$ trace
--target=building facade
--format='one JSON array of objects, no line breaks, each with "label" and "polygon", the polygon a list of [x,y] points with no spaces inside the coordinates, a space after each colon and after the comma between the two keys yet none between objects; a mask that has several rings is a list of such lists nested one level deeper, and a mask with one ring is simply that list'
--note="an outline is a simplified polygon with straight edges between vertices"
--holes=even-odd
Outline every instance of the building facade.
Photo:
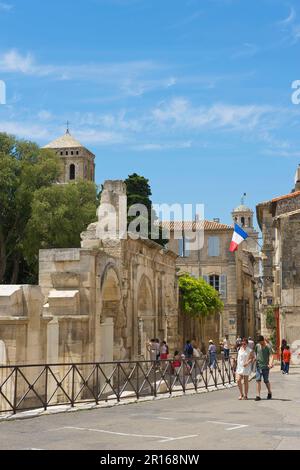
[{"label": "building facade", "polygon": [[[258,329],[256,317],[256,274],[259,255],[256,246],[256,242],[258,234],[253,228],[253,213],[250,209],[243,205],[232,211],[233,221],[242,225],[249,235],[249,239],[242,244],[236,253],[230,253],[229,248],[233,232],[233,227],[222,223],[217,219],[213,221],[195,222],[164,222],[163,226],[170,231],[170,239],[168,247],[179,255],[176,262],[178,273],[187,273],[197,278],[201,277],[209,284],[217,290],[224,304],[224,309],[222,313],[208,319],[201,325],[193,319],[182,319],[184,333],[185,337],[195,337],[198,341],[206,342],[211,338],[218,341],[227,336],[231,343],[234,344],[237,336],[255,336]],[[190,242],[194,237],[196,228],[204,231],[199,249],[190,249]]]},{"label": "building facade", "polygon": [[[263,236],[263,290],[261,316],[262,332],[268,335],[270,331],[267,322],[266,313],[269,307],[273,307],[275,317],[277,325],[277,347],[279,347],[281,339],[285,339],[297,349],[300,344],[300,190],[300,167],[296,171],[295,186],[290,193],[259,204],[257,206],[257,217]],[[293,359],[299,361],[298,356]]]},{"label": "building facade", "polygon": [[59,138],[44,146],[45,149],[53,149],[59,157],[61,162],[61,172],[59,180],[59,183],[67,183],[77,181],[81,179],[89,181],[95,181],[95,155],[74,138],[73,139],[68,129],[65,134]]}]

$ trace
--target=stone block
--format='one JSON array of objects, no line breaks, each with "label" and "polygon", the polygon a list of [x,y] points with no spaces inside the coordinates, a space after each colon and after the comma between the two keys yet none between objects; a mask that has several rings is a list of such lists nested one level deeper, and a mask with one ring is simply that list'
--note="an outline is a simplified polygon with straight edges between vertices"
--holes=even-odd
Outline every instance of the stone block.
[{"label": "stone block", "polygon": [[48,297],[49,311],[50,314],[55,316],[66,315],[77,315],[80,313],[79,308],[79,290],[51,290]]},{"label": "stone block", "polygon": [[12,285],[0,285],[0,316],[24,316],[23,295],[22,286]]}]

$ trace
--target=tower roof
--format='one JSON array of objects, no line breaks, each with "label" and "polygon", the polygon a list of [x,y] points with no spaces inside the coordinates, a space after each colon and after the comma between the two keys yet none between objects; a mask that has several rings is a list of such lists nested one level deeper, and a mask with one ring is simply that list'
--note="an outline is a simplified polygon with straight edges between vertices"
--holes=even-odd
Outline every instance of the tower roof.
[{"label": "tower roof", "polygon": [[233,213],[244,212],[254,212],[250,208],[243,204],[242,204],[238,206],[233,210]]},{"label": "tower roof", "polygon": [[44,146],[44,148],[56,149],[65,148],[77,148],[79,147],[84,148],[84,147],[79,141],[72,137],[69,131],[67,131],[64,135]]}]

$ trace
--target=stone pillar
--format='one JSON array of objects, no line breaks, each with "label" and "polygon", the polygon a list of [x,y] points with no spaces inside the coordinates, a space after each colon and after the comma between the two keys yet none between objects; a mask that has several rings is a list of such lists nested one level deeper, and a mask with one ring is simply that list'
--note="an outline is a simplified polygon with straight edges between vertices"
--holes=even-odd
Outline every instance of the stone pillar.
[{"label": "stone pillar", "polygon": [[[106,318],[105,322],[100,324],[100,363],[107,362],[113,362],[114,334],[114,324],[112,318]],[[108,364],[108,365],[101,366],[104,373],[108,379],[112,373],[113,369],[113,365]],[[100,389],[104,386],[105,378],[101,373],[99,378],[100,382]],[[111,391],[109,385],[107,387],[107,391]],[[111,382],[113,386],[113,379],[112,377]]]},{"label": "stone pillar", "polygon": [[101,323],[100,326],[100,362],[112,362],[113,360],[114,337],[114,323],[112,318],[106,318],[105,322]]},{"label": "stone pillar", "polygon": [[[48,323],[47,328],[47,356],[46,360],[47,364],[57,364],[59,360],[59,324],[58,319],[54,317],[53,320]],[[50,404],[57,403],[57,389],[55,393],[53,392],[57,387],[56,382],[52,374],[49,371],[48,376],[48,382],[47,399],[49,399],[52,395],[54,393],[53,397],[51,399]],[[60,375],[59,366],[52,366],[51,369],[54,375],[57,377],[58,381],[60,380]]]}]

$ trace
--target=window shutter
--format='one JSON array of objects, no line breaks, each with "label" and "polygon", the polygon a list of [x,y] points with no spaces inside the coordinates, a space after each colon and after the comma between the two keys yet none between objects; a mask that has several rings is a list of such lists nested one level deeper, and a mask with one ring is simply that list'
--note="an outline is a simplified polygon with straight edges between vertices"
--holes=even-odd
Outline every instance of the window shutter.
[{"label": "window shutter", "polygon": [[190,241],[189,239],[185,237],[184,240],[184,255],[185,257],[189,257],[190,255]]},{"label": "window shutter", "polygon": [[220,289],[219,287],[220,297],[225,300],[226,300],[227,296],[227,276],[224,274],[220,276]]},{"label": "window shutter", "polygon": [[178,240],[178,247],[179,253],[178,253],[180,257],[183,257],[184,256],[183,249],[184,244],[183,242],[183,238],[182,238]]},{"label": "window shutter", "polygon": [[209,276],[208,275],[204,275],[202,276],[205,282],[209,284]]},{"label": "window shutter", "polygon": [[220,252],[220,242],[219,237],[213,236],[208,238],[208,255],[213,257],[214,256],[219,256]]}]

